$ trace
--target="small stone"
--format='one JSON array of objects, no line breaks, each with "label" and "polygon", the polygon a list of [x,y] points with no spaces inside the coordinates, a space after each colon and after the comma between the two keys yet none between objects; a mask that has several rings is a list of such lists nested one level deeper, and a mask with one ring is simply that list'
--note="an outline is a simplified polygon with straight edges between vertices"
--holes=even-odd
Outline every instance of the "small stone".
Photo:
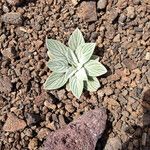
[{"label": "small stone", "polygon": [[9,12],[9,8],[5,5],[3,5],[3,10],[6,14],[7,13]]},{"label": "small stone", "polygon": [[4,107],[5,105],[4,99],[1,95],[0,97],[0,109]]},{"label": "small stone", "polygon": [[41,118],[39,114],[31,113],[27,113],[26,116],[27,123],[30,127],[30,125],[34,125],[38,124],[41,120]]},{"label": "small stone", "polygon": [[131,18],[132,20],[135,16],[135,10],[133,6],[128,6],[127,9],[127,17]]},{"label": "small stone", "polygon": [[140,0],[133,0],[133,4],[138,5],[140,4]]},{"label": "small stone", "polygon": [[78,16],[84,20],[88,22],[92,22],[97,21],[96,5],[96,2],[94,1],[83,1],[81,4],[80,8],[79,6],[79,11]]},{"label": "small stone", "polygon": [[38,148],[38,139],[36,138],[32,138],[34,139],[31,139],[28,145],[29,150],[34,150]]},{"label": "small stone", "polygon": [[109,0],[99,0],[97,4],[97,8],[100,9],[105,9],[107,5],[108,1]]},{"label": "small stone", "polygon": [[6,93],[6,94],[11,92],[12,86],[10,78],[6,76],[0,76],[0,91]]},{"label": "small stone", "polygon": [[143,133],[142,136],[142,145],[145,146],[146,145],[147,133]]},{"label": "small stone", "polygon": [[6,38],[6,35],[4,34],[3,33],[0,37],[0,44],[3,43]]},{"label": "small stone", "polygon": [[15,50],[12,48],[6,48],[8,49],[4,49],[2,52],[3,56],[7,58],[11,59],[15,58],[16,54]]},{"label": "small stone", "polygon": [[75,110],[75,108],[71,105],[73,104],[67,104],[66,103],[65,108],[69,113],[73,113]]},{"label": "small stone", "polygon": [[54,0],[46,0],[47,4],[51,5],[52,4]]},{"label": "small stone", "polygon": [[65,126],[66,125],[65,120],[63,115],[59,115],[58,119],[59,117],[59,125],[60,123],[61,128]]},{"label": "small stone", "polygon": [[119,14],[119,10],[115,9],[112,9],[109,13],[108,20],[111,22],[109,23],[113,23],[117,18]]},{"label": "small stone", "polygon": [[42,92],[40,95],[36,96],[34,102],[36,106],[41,106],[44,102],[46,100],[49,98],[48,94],[46,92]]},{"label": "small stone", "polygon": [[73,5],[76,6],[80,1],[81,0],[71,0]]},{"label": "small stone", "polygon": [[125,22],[126,18],[127,18],[125,14],[121,14],[118,20],[119,22],[119,23],[123,24]]},{"label": "small stone", "polygon": [[47,128],[41,128],[43,129],[39,129],[41,130],[39,131],[37,136],[39,140],[41,140],[45,139],[48,134],[49,134],[50,130]]},{"label": "small stone", "polygon": [[23,84],[27,84],[31,78],[30,71],[29,69],[23,69],[21,75],[20,77],[19,75],[19,77]]},{"label": "small stone", "polygon": [[145,60],[150,60],[150,52],[147,52],[145,58]]},{"label": "small stone", "polygon": [[116,137],[112,137],[114,138],[110,138],[108,139],[106,144],[104,150],[118,150],[122,149],[122,144],[120,138]]},{"label": "small stone", "polygon": [[34,42],[35,46],[35,47],[37,50],[42,46],[43,42],[44,41],[38,40]]},{"label": "small stone", "polygon": [[113,94],[113,89],[112,91],[111,87],[106,87],[104,90],[105,94],[108,96]]},{"label": "small stone", "polygon": [[137,66],[137,65],[134,60],[130,59],[131,58],[127,58],[123,60],[123,64],[129,69],[132,70],[138,67]]},{"label": "small stone", "polygon": [[56,105],[52,103],[50,103],[50,102],[46,100],[44,103],[45,106],[50,109],[55,110],[56,109]]},{"label": "small stone", "polygon": [[105,37],[111,40],[112,39],[115,37],[116,32],[113,26],[114,25],[109,24],[111,25],[107,25],[106,28]]},{"label": "small stone", "polygon": [[22,25],[23,21],[22,16],[20,13],[14,12],[9,12],[11,13],[7,13],[2,16],[2,22],[6,23],[7,24],[20,25]]},{"label": "small stone", "polygon": [[9,113],[8,116],[8,117],[3,127],[3,130],[6,131],[13,132],[24,129],[26,126],[26,124],[24,120],[17,118],[18,117],[13,114],[13,113]]},{"label": "small stone", "polygon": [[113,42],[120,42],[120,34],[118,34],[114,37]]},{"label": "small stone", "polygon": [[13,6],[17,6],[21,4],[23,4],[21,3],[25,0],[6,0],[7,2],[8,3]]}]

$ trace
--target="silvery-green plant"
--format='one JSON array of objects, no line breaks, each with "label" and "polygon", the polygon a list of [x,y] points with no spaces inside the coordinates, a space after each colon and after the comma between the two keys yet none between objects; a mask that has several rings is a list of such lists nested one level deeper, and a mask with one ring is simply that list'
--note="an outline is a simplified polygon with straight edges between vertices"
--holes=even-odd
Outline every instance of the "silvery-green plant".
[{"label": "silvery-green plant", "polygon": [[48,68],[52,71],[53,71],[51,75],[49,76],[44,84],[44,89],[48,90],[52,90],[57,89],[65,85],[66,83],[66,88],[68,91],[72,91],[73,95],[79,99],[83,91],[83,89],[85,89],[92,92],[97,90],[100,86],[100,84],[97,78],[95,77],[105,74],[107,71],[105,67],[99,62],[99,57],[96,55],[92,55],[94,51],[96,44],[94,43],[85,43],[83,36],[80,30],[77,28],[72,34],[69,39],[68,43],[68,47],[56,40],[50,39],[46,39],[46,43],[48,50],[48,55],[50,59],[47,64]]}]

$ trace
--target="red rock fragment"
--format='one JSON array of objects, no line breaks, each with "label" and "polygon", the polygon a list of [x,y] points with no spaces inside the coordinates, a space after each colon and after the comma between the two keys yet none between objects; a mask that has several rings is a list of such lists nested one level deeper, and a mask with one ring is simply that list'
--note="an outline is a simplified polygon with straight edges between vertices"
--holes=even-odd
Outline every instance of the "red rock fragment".
[{"label": "red rock fragment", "polygon": [[46,143],[45,141],[45,146],[44,150],[80,150],[84,149],[89,150],[94,150],[97,141],[101,136],[105,128],[106,121],[107,117],[106,115],[106,111],[103,109],[98,108],[98,109],[93,110],[86,113],[75,121],[71,123],[65,128],[60,129],[54,132],[51,132],[47,138]]}]

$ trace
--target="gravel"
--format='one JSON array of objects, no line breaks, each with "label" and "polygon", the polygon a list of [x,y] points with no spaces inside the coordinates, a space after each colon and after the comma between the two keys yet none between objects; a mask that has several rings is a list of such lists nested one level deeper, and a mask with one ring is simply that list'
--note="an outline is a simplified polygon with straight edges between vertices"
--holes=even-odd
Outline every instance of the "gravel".
[{"label": "gravel", "polygon": [[[54,131],[65,126],[90,110],[96,108],[103,106],[107,109],[108,120],[104,134],[96,145],[103,148],[109,146],[109,139],[117,139],[118,147],[122,146],[122,149],[129,149],[133,150],[142,149],[150,149],[150,143],[148,139],[150,138],[149,126],[150,106],[149,100],[150,78],[150,61],[149,57],[150,45],[150,36],[149,32],[150,26],[149,20],[150,0],[137,0],[129,1],[125,0],[111,1],[106,0],[90,1],[70,0],[41,0],[32,1],[10,0],[0,2],[0,126],[1,130],[0,141],[0,149],[42,149],[47,133]],[[45,65],[48,60],[47,51],[45,44],[45,37],[59,40],[66,44],[70,35],[77,26],[82,31],[86,42],[96,42],[97,46],[94,53],[100,56],[100,62],[104,64],[108,70],[106,75],[99,77],[101,87],[95,92],[84,92],[79,100],[74,97],[72,93],[63,88],[57,90],[47,91],[43,90],[43,84],[51,72]],[[16,118],[22,121],[26,124],[23,128],[13,132],[2,130],[9,119],[8,117],[10,113],[15,115]],[[142,146],[142,139],[144,144]],[[36,113],[37,117],[34,116]]]}]

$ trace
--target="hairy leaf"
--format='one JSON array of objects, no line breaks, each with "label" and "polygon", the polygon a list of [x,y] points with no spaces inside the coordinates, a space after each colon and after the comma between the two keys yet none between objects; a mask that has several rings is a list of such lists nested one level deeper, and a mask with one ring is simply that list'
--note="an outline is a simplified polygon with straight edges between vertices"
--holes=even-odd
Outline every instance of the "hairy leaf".
[{"label": "hairy leaf", "polygon": [[83,81],[78,80],[76,76],[72,76],[69,81],[69,85],[70,89],[75,97],[80,98],[81,95],[83,90]]},{"label": "hairy leaf", "polygon": [[95,77],[90,77],[88,81],[85,81],[85,87],[88,91],[92,92],[97,91],[97,90],[100,86],[100,84],[97,78]]},{"label": "hairy leaf", "polygon": [[52,90],[57,89],[63,86],[64,86],[64,85],[67,81],[69,79],[67,79],[65,74],[56,73],[52,73],[47,79],[45,83],[44,84],[44,89],[48,90]]},{"label": "hairy leaf", "polygon": [[99,76],[104,74],[108,71],[107,70],[104,66],[105,65],[103,65],[99,62],[96,60],[91,60],[84,65],[84,66],[88,74],[88,76]]},{"label": "hairy leaf", "polygon": [[66,60],[67,58],[67,56],[66,56],[68,52],[68,47],[63,44],[60,42],[56,40],[50,39],[46,39],[46,44],[49,51],[49,54],[52,58],[57,59],[61,59]]},{"label": "hairy leaf", "polygon": [[78,80],[84,81],[88,80],[86,72],[84,68],[82,67],[78,72],[77,70],[76,76]]},{"label": "hairy leaf", "polygon": [[48,69],[52,69],[50,70],[58,73],[62,73],[66,72],[69,67],[67,60],[50,60],[47,64],[47,66],[50,68]]},{"label": "hairy leaf", "polygon": [[66,90],[69,91],[70,91],[69,82],[67,82],[66,85]]},{"label": "hairy leaf", "polygon": [[75,67],[71,67],[67,69],[69,70],[66,71],[66,78],[68,78],[68,79],[76,73],[77,69]]},{"label": "hairy leaf", "polygon": [[83,64],[87,62],[91,57],[95,48],[96,44],[94,43],[86,43],[82,44],[77,47],[76,54],[78,59],[81,64]]},{"label": "hairy leaf", "polygon": [[70,48],[74,51],[75,51],[80,44],[85,43],[83,36],[80,30],[77,28],[72,34],[69,39],[68,44]]},{"label": "hairy leaf", "polygon": [[73,51],[70,49],[68,51],[67,59],[69,63],[70,64],[74,66],[77,66],[78,62],[77,58]]}]

